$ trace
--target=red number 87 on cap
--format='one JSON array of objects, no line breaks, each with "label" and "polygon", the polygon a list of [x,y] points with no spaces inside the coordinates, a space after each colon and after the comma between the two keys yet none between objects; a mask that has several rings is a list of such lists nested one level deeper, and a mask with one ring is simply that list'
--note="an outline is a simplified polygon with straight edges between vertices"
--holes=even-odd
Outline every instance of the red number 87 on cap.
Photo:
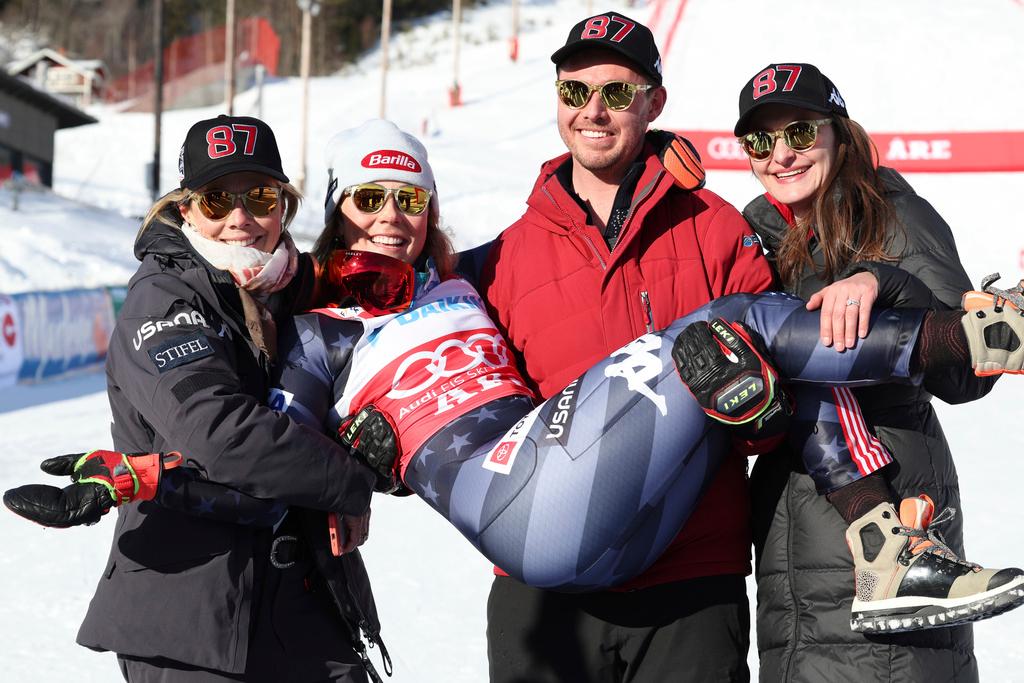
[{"label": "red number 87 on cap", "polygon": [[609,24],[614,21],[622,26],[609,40],[616,43],[621,42],[635,27],[634,23],[617,16],[600,15],[591,18],[587,22],[580,36],[581,39],[602,39],[607,37]]},{"label": "red number 87 on cap", "polygon": [[210,159],[216,159],[234,154],[237,149],[234,139],[233,132],[245,133],[245,140],[242,153],[251,157],[254,153],[258,131],[255,125],[236,124],[229,126],[223,125],[215,126],[207,132],[206,139],[208,146],[208,155]]},{"label": "red number 87 on cap", "polygon": [[777,72],[787,72],[786,82],[782,87],[782,92],[789,92],[794,89],[799,78],[802,68],[796,65],[786,65],[780,64],[775,67],[766,69],[753,78],[753,99],[756,100],[765,95],[775,92],[778,88],[776,78]]}]

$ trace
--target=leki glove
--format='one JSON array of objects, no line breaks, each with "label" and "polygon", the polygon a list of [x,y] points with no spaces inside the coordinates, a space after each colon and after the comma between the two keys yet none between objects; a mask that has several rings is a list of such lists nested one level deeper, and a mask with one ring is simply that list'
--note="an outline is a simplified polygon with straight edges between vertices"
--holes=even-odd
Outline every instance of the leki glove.
[{"label": "leki glove", "polygon": [[70,476],[73,483],[62,489],[47,485],[25,485],[5,491],[3,502],[15,514],[45,526],[61,528],[95,523],[112,507],[132,501],[149,500],[155,497],[163,470],[179,466],[182,454],[175,452],[155,454],[126,454],[104,450],[96,450],[81,454],[62,455],[44,460],[40,466],[44,472],[57,476]]},{"label": "leki glove", "polygon": [[789,417],[792,412],[790,402],[780,386],[778,373],[766,358],[767,353],[759,339],[755,339],[741,323],[730,323],[717,318],[708,322],[695,322],[686,327],[678,336],[673,347],[672,356],[681,378],[709,417],[732,427],[733,434],[743,439],[760,440],[781,435],[788,429]]},{"label": "leki glove", "polygon": [[388,494],[408,495],[408,491],[401,482],[398,474],[400,451],[396,430],[389,416],[371,404],[363,407],[358,413],[343,420],[338,430],[338,439],[349,451],[355,457],[371,468],[376,476],[375,491]]}]

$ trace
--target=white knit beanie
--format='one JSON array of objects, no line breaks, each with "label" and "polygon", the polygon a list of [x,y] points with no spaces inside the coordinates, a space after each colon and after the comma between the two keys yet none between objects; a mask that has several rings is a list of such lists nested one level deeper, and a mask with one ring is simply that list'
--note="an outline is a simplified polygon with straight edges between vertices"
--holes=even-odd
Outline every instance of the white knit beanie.
[{"label": "white knit beanie", "polygon": [[431,212],[436,215],[437,207],[436,188],[432,170],[428,162],[426,150],[417,138],[402,131],[390,121],[379,119],[372,119],[357,127],[345,130],[333,136],[327,144],[326,157],[329,179],[325,203],[325,226],[342,200],[342,193],[346,188],[357,184],[380,181],[404,182],[434,191],[431,200]]}]

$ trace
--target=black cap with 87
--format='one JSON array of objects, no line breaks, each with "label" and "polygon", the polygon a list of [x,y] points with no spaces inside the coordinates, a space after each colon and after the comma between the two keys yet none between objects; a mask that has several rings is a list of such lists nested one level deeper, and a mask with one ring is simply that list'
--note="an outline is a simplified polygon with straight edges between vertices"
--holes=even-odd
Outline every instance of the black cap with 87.
[{"label": "black cap with 87", "polygon": [[652,33],[646,26],[615,12],[607,12],[584,19],[574,26],[569,33],[565,45],[551,55],[551,60],[558,67],[569,57],[583,50],[601,48],[617,52],[636,64],[641,72],[648,76],[654,84],[660,86],[662,82],[662,65],[660,55]]},{"label": "black cap with 87", "polygon": [[822,113],[850,118],[845,103],[836,86],[813,65],[804,63],[780,63],[769,65],[752,77],[742,89],[739,96],[739,118],[734,128],[734,134],[740,136],[747,133],[751,119],[758,108],[768,104],[780,104]]},{"label": "black cap with 87", "polygon": [[252,117],[221,115],[213,119],[199,121],[190,128],[180,152],[178,164],[180,187],[195,190],[224,175],[239,172],[254,172],[264,174],[283,182],[289,181],[282,168],[280,155],[273,132],[265,122]]}]

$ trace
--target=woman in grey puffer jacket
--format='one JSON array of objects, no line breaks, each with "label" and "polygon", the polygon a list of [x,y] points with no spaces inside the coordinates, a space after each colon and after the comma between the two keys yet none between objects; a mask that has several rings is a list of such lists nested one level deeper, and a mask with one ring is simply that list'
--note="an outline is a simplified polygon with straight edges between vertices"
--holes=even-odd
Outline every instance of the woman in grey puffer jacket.
[{"label": "woman in grey puffer jacket", "polygon": [[[866,332],[867,313],[876,299],[889,306],[923,307],[938,310],[958,308],[962,293],[971,288],[947,223],[895,170],[872,167],[870,142],[862,128],[848,118],[844,101],[833,84],[810,64],[777,64],[760,71],[740,93],[740,117],[735,130],[751,159],[752,170],[768,192],[754,200],[743,210],[778,272],[783,289],[821,306],[824,320],[834,317],[847,326],[834,334],[823,328],[822,341],[841,350]],[[819,496],[797,453],[781,451],[758,458],[752,473],[753,520],[758,584],[757,630],[761,681],[974,681],[978,678],[971,625],[896,634],[865,634],[851,631],[850,618],[854,596],[852,551],[862,551],[856,534],[850,548],[842,541],[854,515],[841,515],[842,507]],[[933,394],[952,404],[973,400],[987,394],[994,382],[968,373],[951,373],[916,386],[891,386],[854,390],[868,425],[896,460],[881,471],[896,500],[927,494],[929,511],[956,508],[957,514],[940,528],[950,549],[963,557],[962,521],[956,467],[930,400]],[[845,502],[856,510],[857,500]]]}]

